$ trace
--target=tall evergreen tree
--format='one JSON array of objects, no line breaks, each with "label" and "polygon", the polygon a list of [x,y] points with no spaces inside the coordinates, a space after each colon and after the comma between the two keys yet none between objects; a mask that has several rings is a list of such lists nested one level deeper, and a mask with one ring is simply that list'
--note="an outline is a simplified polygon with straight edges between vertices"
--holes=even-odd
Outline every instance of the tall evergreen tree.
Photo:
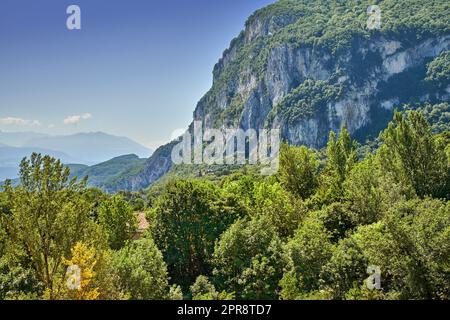
[{"label": "tall evergreen tree", "polygon": [[450,197],[449,182],[449,164],[444,145],[442,140],[437,138],[432,134],[431,129],[427,122],[421,113],[413,111],[409,111],[406,115],[396,112],[393,120],[385,131],[381,135],[384,145],[380,148],[379,153],[382,167],[392,175],[396,181],[412,186],[419,197],[423,197],[429,195],[436,197]]}]

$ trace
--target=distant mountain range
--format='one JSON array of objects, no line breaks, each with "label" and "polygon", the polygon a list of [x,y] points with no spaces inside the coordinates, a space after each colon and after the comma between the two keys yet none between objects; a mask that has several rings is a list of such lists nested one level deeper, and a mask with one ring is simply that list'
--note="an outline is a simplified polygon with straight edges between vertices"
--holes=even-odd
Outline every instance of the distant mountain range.
[{"label": "distant mountain range", "polygon": [[[117,157],[107,161],[91,166],[80,164],[65,164],[70,170],[70,179],[76,177],[79,181],[85,177],[88,177],[88,186],[99,188],[106,192],[116,191],[119,184],[123,180],[140,172],[145,166],[147,159],[141,158],[134,154],[130,154]],[[12,177],[12,176],[16,177],[18,168],[0,168],[0,176]],[[13,186],[17,186],[19,183],[19,179],[15,177],[12,181]],[[0,178],[0,187],[4,182]]]},{"label": "distant mountain range", "polygon": [[134,141],[128,138],[115,136],[100,132],[94,133],[82,133],[66,136],[51,136],[34,138],[24,144],[25,147],[42,148],[61,151],[78,159],[78,163],[86,164],[90,165],[106,161],[115,157],[128,154],[135,154],[141,157],[149,157],[152,152],[148,149]]},{"label": "distant mountain range", "polygon": [[90,133],[80,133],[72,135],[62,136],[53,136],[31,132],[4,132],[0,131],[0,181],[9,178],[16,178],[20,161],[25,157],[29,157],[34,151],[43,154],[47,154],[59,159],[66,164],[95,165],[123,155],[128,155],[133,154],[137,158],[147,158],[152,154],[151,150],[128,138],[115,136],[100,132]]},{"label": "distant mountain range", "polygon": [[5,145],[13,147],[22,147],[28,142],[31,140],[46,137],[49,135],[33,132],[5,132],[0,130],[0,145],[5,146]]}]

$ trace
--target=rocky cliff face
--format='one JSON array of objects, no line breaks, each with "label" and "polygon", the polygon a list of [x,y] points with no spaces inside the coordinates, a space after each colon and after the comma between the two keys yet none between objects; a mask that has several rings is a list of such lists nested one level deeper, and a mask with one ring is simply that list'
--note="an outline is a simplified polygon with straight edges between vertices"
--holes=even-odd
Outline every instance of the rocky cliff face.
[{"label": "rocky cliff face", "polygon": [[[283,138],[294,144],[303,144],[318,148],[325,146],[330,131],[338,131],[343,125],[352,133],[367,129],[367,138],[372,133],[369,127],[380,119],[373,115],[391,113],[394,107],[421,100],[438,101],[446,100],[449,98],[436,88],[425,88],[423,81],[425,77],[426,63],[450,48],[450,34],[423,40],[416,43],[409,43],[401,39],[378,36],[368,40],[355,41],[354,46],[333,55],[324,48],[306,45],[302,46],[283,44],[270,50],[263,76],[248,72],[242,72],[236,79],[210,97],[200,102],[194,114],[194,120],[204,121],[206,126],[234,125],[238,124],[242,129],[269,127],[281,128]],[[282,99],[304,84],[306,80],[339,89],[338,93],[326,101],[321,101],[312,114],[297,116],[293,113],[303,110],[282,110],[293,106],[286,106]],[[232,113],[230,117],[223,118],[217,115],[217,110],[226,112],[236,98],[240,100],[241,108],[238,113]],[[298,95],[298,100],[312,104],[316,103],[306,94]],[[406,80],[411,92],[405,96],[403,91],[405,84]],[[227,53],[221,61],[233,60]],[[243,66],[243,70],[250,70],[250,66]],[[256,34],[253,29],[249,34]],[[283,111],[289,111],[287,115]]]},{"label": "rocky cliff face", "polygon": [[171,156],[171,150],[177,143],[173,142],[158,148],[155,152],[146,162],[143,170],[136,174],[132,175],[128,175],[116,180],[112,183],[102,185],[102,189],[107,192],[112,193],[122,190],[137,191],[149,186],[169,171],[172,165]]},{"label": "rocky cliff face", "polygon": [[[425,89],[422,82],[425,72],[421,80],[412,77],[407,73],[416,72],[420,69],[425,70],[425,63],[450,47],[450,36],[443,36],[432,39],[428,39],[413,45],[396,40],[383,37],[377,39],[361,42],[357,48],[352,48],[338,56],[333,57],[334,61],[330,63],[330,57],[326,54],[320,57],[319,53],[308,50],[294,49],[287,47],[281,52],[273,51],[272,56],[274,67],[268,68],[269,74],[264,80],[268,90],[270,109],[277,105],[283,97],[291,91],[298,82],[302,83],[304,79],[323,80],[332,85],[337,85],[341,87],[342,91],[323,105],[319,112],[312,115],[303,117],[291,123],[280,114],[276,114],[272,126],[282,128],[283,137],[293,144],[303,144],[315,147],[323,147],[327,140],[329,131],[338,131],[343,125],[353,134],[366,130],[366,134],[362,138],[373,136],[373,130],[369,127],[380,120],[377,114],[390,114],[393,108],[422,99],[424,95],[428,95],[427,100],[432,101],[447,100],[448,96],[441,96],[439,90]],[[364,69],[365,77],[361,78],[354,74],[353,65],[359,61]],[[273,70],[285,70],[291,70],[293,77],[277,77]],[[408,81],[411,91],[407,97],[401,96],[404,84],[403,80]],[[303,61],[313,57],[309,70],[304,68]],[[243,113],[241,123],[249,124],[248,114]],[[256,119],[253,124],[260,123],[262,119]]]},{"label": "rocky cliff face", "polygon": [[[338,131],[344,125],[354,137],[360,140],[376,137],[390,119],[394,109],[403,105],[428,102],[435,103],[449,100],[450,83],[433,84],[425,81],[428,63],[450,49],[450,35],[448,19],[434,18],[430,26],[413,25],[411,21],[427,19],[426,15],[437,9],[423,0],[423,5],[429,11],[419,12],[421,16],[408,16],[403,25],[398,22],[403,15],[413,15],[412,11],[390,12],[395,4],[391,1],[381,1],[380,6],[387,16],[383,30],[368,30],[365,26],[367,3],[354,4],[350,7],[330,1],[293,1],[285,0],[256,12],[248,21],[245,29],[230,45],[214,68],[213,75],[213,87],[199,102],[194,112],[193,118],[208,127],[222,128],[231,126],[245,129],[254,128],[280,128],[284,139],[293,144],[319,148],[325,145],[330,131]],[[127,181],[126,188],[135,190],[148,186],[171,168],[169,146],[165,146],[151,157],[144,171]],[[388,19],[391,15],[398,16],[392,21]],[[448,16],[450,12],[443,12],[443,17]],[[438,6],[446,3],[437,1]]]}]

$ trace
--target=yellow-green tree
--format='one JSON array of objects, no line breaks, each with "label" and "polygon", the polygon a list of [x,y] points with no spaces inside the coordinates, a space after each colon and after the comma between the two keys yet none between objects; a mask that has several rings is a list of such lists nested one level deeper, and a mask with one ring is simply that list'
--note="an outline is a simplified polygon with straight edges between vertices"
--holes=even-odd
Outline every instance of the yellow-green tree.
[{"label": "yellow-green tree", "polygon": [[5,190],[10,206],[10,216],[8,217],[6,229],[14,250],[22,250],[26,252],[38,279],[43,283],[49,299],[56,299],[55,283],[64,274],[64,257],[69,257],[75,244],[80,241],[99,238],[98,228],[89,217],[90,205],[84,198],[86,181],[77,182],[75,178],[69,181],[69,169],[59,161],[49,156],[42,156],[38,154],[33,154],[30,159],[24,159],[20,166],[20,185],[14,189],[9,182],[5,185]]},{"label": "yellow-green tree", "polygon": [[95,281],[96,273],[94,269],[97,263],[96,256],[96,251],[94,247],[90,247],[82,242],[77,242],[71,251],[71,259],[63,261],[67,267],[72,267],[79,268],[80,274],[75,276],[75,278],[69,279],[70,275],[66,273],[66,283],[71,280],[79,283],[74,283],[74,289],[69,289],[67,293],[67,298],[75,300],[94,300],[98,298],[100,294],[99,288],[95,286]]}]

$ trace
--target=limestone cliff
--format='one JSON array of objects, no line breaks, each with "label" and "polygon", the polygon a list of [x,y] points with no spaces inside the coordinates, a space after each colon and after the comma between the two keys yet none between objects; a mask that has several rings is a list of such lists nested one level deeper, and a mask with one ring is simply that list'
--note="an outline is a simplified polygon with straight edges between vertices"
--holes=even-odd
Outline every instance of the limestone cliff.
[{"label": "limestone cliff", "polygon": [[[381,10],[381,29],[370,30],[367,26],[367,9],[374,1],[283,0],[258,11],[250,17],[240,35],[234,39],[214,68],[212,87],[199,102],[195,109],[193,118],[208,127],[280,128],[284,139],[293,144],[319,148],[325,145],[330,131],[338,131],[344,125],[354,137],[362,141],[376,137],[391,118],[394,109],[406,104],[448,102],[450,94],[450,84],[447,78],[440,82],[426,81],[428,64],[450,50],[450,10],[447,1],[405,0],[400,1],[388,0],[377,2]],[[163,147],[148,160],[145,170],[123,182],[119,188],[134,190],[149,186],[171,168],[169,145]]]}]

